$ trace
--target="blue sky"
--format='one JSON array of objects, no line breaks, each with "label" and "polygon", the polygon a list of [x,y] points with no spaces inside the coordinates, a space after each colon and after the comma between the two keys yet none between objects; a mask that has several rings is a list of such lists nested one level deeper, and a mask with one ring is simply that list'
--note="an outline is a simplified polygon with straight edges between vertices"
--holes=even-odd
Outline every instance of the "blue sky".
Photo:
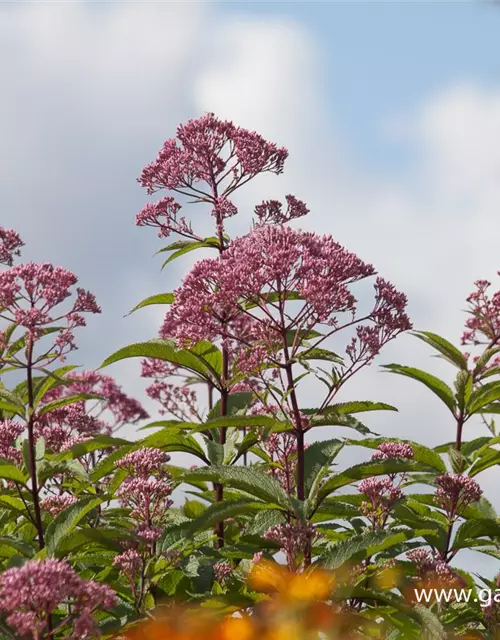
[{"label": "blue sky", "polygon": [[[3,79],[0,106],[0,224],[17,229],[26,242],[25,259],[56,262],[78,274],[81,285],[95,292],[104,312],[77,337],[81,348],[74,361],[88,368],[98,366],[111,352],[129,343],[155,337],[163,314],[153,307],[126,319],[125,313],[145,296],[175,288],[192,263],[192,254],[162,273],[152,255],[162,245],[151,230],[135,228],[134,217],[149,199],[135,179],[180,122],[210,110],[289,148],[290,155],[284,175],[252,182],[238,201],[242,213],[231,221],[233,234],[247,231],[253,208],[259,201],[291,193],[307,202],[312,213],[299,222],[307,229],[331,234],[408,294],[410,314],[417,328],[433,330],[458,343],[464,324],[463,304],[477,278],[491,278],[498,290],[500,215],[500,5],[479,2],[407,3],[146,3],[0,3],[0,75]],[[453,439],[453,425],[437,400],[407,380],[380,374],[379,363],[396,362],[422,367],[450,380],[451,372],[414,339],[405,336],[388,346],[375,365],[346,388],[342,399],[381,400],[398,406],[400,413],[370,418],[369,426],[384,435],[418,439],[431,446]],[[127,391],[145,399],[137,362],[110,369]],[[211,216],[197,208],[195,222],[209,231]],[[498,479],[493,472],[484,474],[484,486],[493,495]],[[484,433],[480,424],[469,424],[466,438]]]},{"label": "blue sky", "polygon": [[498,37],[500,30],[500,5],[489,2],[235,2],[218,4],[219,13],[250,14],[261,17],[279,17],[294,20],[310,32],[320,52],[322,77],[327,88],[331,112],[349,143],[358,161],[373,170],[396,170],[400,162],[411,162],[411,156],[401,145],[389,143],[381,131],[384,120],[392,115],[409,110],[428,96],[458,81],[469,80],[488,86],[496,86],[500,81],[500,63]]}]

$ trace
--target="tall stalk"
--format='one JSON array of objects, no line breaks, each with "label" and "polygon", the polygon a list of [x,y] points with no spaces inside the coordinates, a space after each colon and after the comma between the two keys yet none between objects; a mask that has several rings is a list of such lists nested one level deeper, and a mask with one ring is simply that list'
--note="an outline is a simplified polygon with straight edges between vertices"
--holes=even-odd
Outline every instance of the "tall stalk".
[{"label": "tall stalk", "polygon": [[30,339],[27,346],[27,379],[28,401],[28,420],[27,424],[28,434],[28,449],[29,469],[31,484],[31,491],[34,509],[34,517],[40,551],[45,547],[43,526],[39,498],[39,491],[36,467],[36,446],[34,432],[34,401],[33,378],[33,341]]}]

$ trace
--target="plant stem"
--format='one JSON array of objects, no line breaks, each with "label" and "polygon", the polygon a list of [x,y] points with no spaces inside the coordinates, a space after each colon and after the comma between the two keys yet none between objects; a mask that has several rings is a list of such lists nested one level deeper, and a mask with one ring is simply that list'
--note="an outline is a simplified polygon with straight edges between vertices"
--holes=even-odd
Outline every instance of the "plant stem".
[{"label": "plant stem", "polygon": [[39,498],[39,492],[36,467],[36,446],[34,432],[34,398],[32,368],[33,368],[33,344],[30,338],[27,348],[27,378],[28,400],[28,420],[27,424],[28,434],[28,447],[29,469],[31,484],[31,489],[34,511],[34,516],[40,551],[45,547],[44,535]]}]

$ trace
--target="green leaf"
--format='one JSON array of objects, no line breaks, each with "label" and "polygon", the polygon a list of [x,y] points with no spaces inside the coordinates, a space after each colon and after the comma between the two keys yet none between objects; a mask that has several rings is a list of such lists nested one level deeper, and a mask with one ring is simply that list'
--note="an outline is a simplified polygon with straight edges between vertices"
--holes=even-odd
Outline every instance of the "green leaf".
[{"label": "green leaf", "polygon": [[200,480],[211,481],[244,491],[251,495],[286,509],[291,509],[291,505],[290,498],[278,481],[264,473],[254,468],[248,467],[214,467],[216,466],[203,469],[198,469],[185,473],[182,478],[185,481]]},{"label": "green leaf", "polygon": [[[385,403],[368,401],[351,401],[327,406],[319,412],[319,415],[334,414],[344,415],[364,412],[381,410],[398,411],[396,407]],[[318,409],[304,409],[302,412],[309,415],[318,413]]]},{"label": "green leaf", "polygon": [[455,416],[456,404],[453,392],[445,382],[433,375],[419,369],[396,364],[383,365],[389,372],[408,377],[420,382],[430,389],[436,395],[441,399]]},{"label": "green leaf", "polygon": [[0,386],[0,408],[14,413],[24,418],[25,412],[25,407],[21,399],[16,395],[12,393]]},{"label": "green leaf", "polygon": [[56,387],[70,384],[74,380],[62,377],[67,373],[75,369],[76,365],[70,365],[59,368],[54,371],[44,370],[46,376],[40,378],[40,384],[37,385],[36,392],[34,399],[34,405],[36,408],[48,391]]},{"label": "green leaf", "polygon": [[[250,392],[239,392],[228,395],[226,406],[227,410],[226,416],[233,415],[247,408],[252,402],[255,396]],[[220,400],[218,400],[207,416],[209,420],[215,419],[221,416]]]},{"label": "green leaf", "polygon": [[308,496],[314,486],[319,484],[329,470],[329,468],[335,458],[344,446],[344,444],[341,440],[331,440],[315,442],[308,446],[304,454],[304,485],[305,495]]},{"label": "green leaf", "polygon": [[64,453],[59,456],[62,459],[66,457],[78,458],[89,453],[96,451],[120,446],[134,444],[127,440],[103,434],[100,435],[96,436],[90,440],[74,445],[69,451]]},{"label": "green leaf", "polygon": [[72,533],[84,517],[93,509],[97,506],[102,503],[102,499],[92,496],[79,499],[79,501],[69,506],[59,513],[52,521],[47,528],[45,537],[46,541],[47,555],[52,556],[57,555],[59,544]]},{"label": "green leaf", "polygon": [[200,517],[207,509],[207,505],[204,504],[196,500],[186,500],[183,506],[183,511],[185,516],[191,519],[195,519]]},{"label": "green leaf", "polygon": [[391,533],[386,531],[374,532],[369,531],[349,538],[333,545],[319,557],[315,563],[325,569],[330,570],[336,570],[349,561],[355,556],[365,552],[370,548],[383,542]]},{"label": "green leaf", "polygon": [[28,478],[21,470],[12,464],[0,458],[0,479],[10,480],[20,484],[25,485]]},{"label": "green leaf", "polygon": [[37,412],[39,417],[51,412],[55,409],[77,403],[78,402],[89,400],[104,400],[103,396],[98,394],[84,393],[79,394],[70,395],[48,403],[42,406]]},{"label": "green leaf", "polygon": [[284,424],[272,417],[268,416],[223,416],[209,420],[202,424],[195,427],[190,433],[197,433],[209,430],[209,429],[225,427],[237,428],[254,427],[265,427],[284,426]]},{"label": "green leaf", "polygon": [[474,390],[470,398],[470,404],[468,408],[468,413],[471,414],[478,413],[488,405],[496,401],[500,400],[500,382],[496,381],[494,382],[488,383]]},{"label": "green leaf", "polygon": [[8,536],[0,535],[0,545],[10,547],[24,556],[30,558],[34,556],[35,552],[34,548],[29,544],[21,540]]},{"label": "green leaf", "polygon": [[[199,359],[204,366],[209,366],[211,370],[220,376],[222,372],[222,365],[223,361],[222,352],[219,348],[210,341],[205,340],[197,343],[189,348],[189,352]],[[237,394],[231,394],[229,398],[236,396]]]},{"label": "green leaf", "polygon": [[497,539],[500,537],[500,523],[494,520],[484,518],[479,520],[467,520],[461,524],[456,533],[453,543],[453,550],[456,550],[469,547],[472,540],[483,536],[490,537]]},{"label": "green leaf", "polygon": [[175,297],[173,293],[161,293],[149,297],[145,299],[136,305],[127,315],[130,315],[139,309],[150,305],[171,304],[175,301]]},{"label": "green leaf", "polygon": [[483,454],[473,465],[469,470],[469,476],[473,477],[477,475],[483,471],[487,469],[500,464],[500,451],[492,448]]},{"label": "green leaf", "polygon": [[[173,244],[179,244],[182,242],[183,246],[174,251],[162,265],[162,269],[169,263],[185,254],[197,249],[204,248],[219,248],[219,240],[215,237],[211,238],[207,238],[202,241],[182,241]],[[158,253],[169,251],[173,251],[172,244],[170,246],[160,250]]]},{"label": "green leaf", "polygon": [[305,360],[317,360],[333,362],[339,364],[343,364],[343,359],[337,354],[329,350],[320,348],[313,348],[301,353],[297,354],[296,358],[298,361]]},{"label": "green leaf", "polygon": [[87,472],[81,463],[76,459],[53,460],[43,459],[38,465],[38,477],[41,484],[55,475],[64,473],[80,477],[86,479],[87,477]]},{"label": "green leaf", "polygon": [[243,498],[236,500],[227,500],[209,506],[192,524],[186,535],[190,537],[200,531],[212,528],[219,522],[223,521],[229,517],[245,514],[252,514],[256,511],[260,511],[269,509],[269,505],[264,502],[258,502],[250,498]]},{"label": "green leaf", "polygon": [[258,512],[250,522],[247,529],[245,531],[245,536],[260,536],[265,534],[271,527],[276,526],[284,522],[284,516],[282,512],[276,509],[265,509],[267,510]]},{"label": "green leaf", "polygon": [[484,374],[480,377],[484,378],[489,376],[485,375],[492,369],[495,369],[495,367],[491,367],[490,369],[483,373],[484,367],[488,364],[489,360],[500,352],[500,348],[498,345],[497,347],[486,349],[478,359],[475,364],[475,367],[473,373],[474,377],[481,373]]},{"label": "green leaf", "polygon": [[312,427],[329,426],[339,426],[353,429],[354,430],[363,435],[379,435],[373,432],[360,421],[352,415],[346,414],[342,414],[335,412],[332,412],[321,415],[312,417],[310,422]]},{"label": "green leaf", "polygon": [[411,332],[416,337],[425,342],[438,351],[444,359],[453,364],[462,370],[467,371],[468,367],[466,358],[463,355],[460,350],[447,340],[435,333],[424,331]]},{"label": "green leaf", "polygon": [[469,371],[460,370],[457,375],[454,384],[456,392],[455,396],[457,400],[460,410],[463,411],[468,404],[471,397],[473,386],[473,378]]},{"label": "green leaf", "polygon": [[125,347],[117,351],[106,359],[99,368],[103,368],[124,359],[133,358],[154,358],[170,362],[199,375],[201,377],[209,382],[220,384],[219,374],[212,368],[208,362],[204,363],[200,355],[196,355],[189,350],[176,347],[175,343],[170,340],[166,340],[157,339],[151,341],[133,344]]},{"label": "green leaf", "polygon": [[413,441],[391,438],[378,438],[355,440],[351,439],[347,441],[350,445],[365,447],[375,450],[383,443],[398,443],[407,444],[411,446],[414,452],[413,460],[425,464],[442,473],[446,473],[446,466],[442,459],[437,452],[425,446]]},{"label": "green leaf", "polygon": [[416,472],[420,471],[427,472],[431,471],[435,472],[431,467],[413,460],[389,459],[390,460],[368,462],[359,464],[351,467],[340,473],[333,476],[323,485],[318,493],[318,499],[319,501],[334,491],[342,487],[347,486],[358,480],[373,476],[401,473]]},{"label": "green leaf", "polygon": [[166,428],[152,434],[141,440],[138,444],[134,445],[134,448],[151,447],[157,447],[169,452],[182,452],[192,454],[207,463],[209,462],[201,446],[197,440],[191,436],[184,433],[179,429]]}]

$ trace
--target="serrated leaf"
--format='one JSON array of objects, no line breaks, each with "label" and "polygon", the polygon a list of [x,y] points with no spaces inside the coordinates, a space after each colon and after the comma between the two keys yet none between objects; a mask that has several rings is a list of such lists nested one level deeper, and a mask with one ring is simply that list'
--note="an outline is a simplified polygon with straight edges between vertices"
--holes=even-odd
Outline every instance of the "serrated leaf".
[{"label": "serrated leaf", "polygon": [[163,293],[150,296],[139,303],[133,308],[131,310],[127,315],[130,315],[136,311],[147,306],[153,305],[166,304],[171,304],[175,301],[175,297],[173,293]]},{"label": "serrated leaf", "polygon": [[304,453],[304,487],[305,495],[308,496],[314,487],[320,483],[328,471],[331,464],[345,444],[341,440],[331,440],[315,442],[308,446]]},{"label": "serrated leaf", "polygon": [[229,517],[233,517],[237,515],[252,514],[256,511],[268,509],[269,505],[263,502],[259,502],[249,498],[243,498],[236,500],[226,500],[222,502],[211,505],[193,522],[187,533],[188,538],[192,536],[197,532],[214,527],[216,523],[223,521]]},{"label": "serrated leaf", "polygon": [[[346,415],[364,412],[384,410],[398,412],[397,408],[391,405],[382,402],[364,401],[351,401],[349,402],[339,403],[332,405],[330,405],[319,411],[319,415],[332,414]],[[308,415],[313,414],[318,414],[318,409],[303,409],[302,412]]]},{"label": "serrated leaf", "polygon": [[353,536],[347,539],[333,545],[319,557],[315,563],[325,569],[330,570],[336,570],[355,556],[367,550],[368,548],[381,543],[391,534],[385,531],[374,532],[370,531],[362,534]]},{"label": "serrated leaf", "polygon": [[75,503],[67,507],[54,518],[47,528],[45,536],[47,553],[50,556],[57,555],[59,544],[67,537],[71,534],[86,515],[94,508],[102,503],[102,499],[89,496],[80,499]]},{"label": "serrated leaf", "polygon": [[468,413],[472,414],[484,411],[484,408],[500,399],[500,382],[498,381],[487,383],[479,387],[472,392],[468,409]]},{"label": "serrated leaf", "polygon": [[169,362],[197,374],[204,379],[210,382],[219,384],[220,382],[218,374],[208,362],[203,362],[202,357],[193,353],[187,349],[177,348],[175,344],[172,340],[167,340],[157,339],[152,341],[133,344],[120,349],[107,358],[102,364],[100,368],[103,368],[124,359],[133,358],[153,358]]},{"label": "serrated leaf", "polygon": [[196,500],[186,500],[183,506],[183,510],[184,514],[187,518],[194,519],[199,518],[207,509],[207,505],[204,504]]},{"label": "serrated leaf", "polygon": [[455,414],[456,404],[453,392],[445,382],[435,376],[417,368],[394,364],[389,364],[382,367],[390,372],[408,377],[420,382],[428,388],[443,401],[453,414]]},{"label": "serrated leaf", "polygon": [[63,398],[47,403],[41,407],[37,412],[38,416],[40,417],[56,409],[83,401],[90,400],[104,400],[103,396],[98,394],[86,393],[82,393],[63,397]]},{"label": "serrated leaf", "polygon": [[248,427],[271,427],[284,424],[269,416],[222,416],[220,417],[211,419],[202,424],[197,426],[191,430],[191,433],[199,433],[211,429],[225,427],[238,428],[242,429]]},{"label": "serrated leaf", "polygon": [[277,480],[254,468],[248,467],[208,467],[203,469],[198,469],[185,473],[183,477],[183,481],[200,480],[211,481],[244,491],[251,495],[284,508],[291,508],[290,498]]},{"label": "serrated leaf", "polygon": [[20,484],[25,485],[28,478],[21,470],[9,462],[8,462],[0,458],[0,478],[6,480],[10,480]]},{"label": "serrated leaf", "polygon": [[348,440],[347,442],[352,445],[366,447],[375,450],[383,443],[401,443],[410,445],[414,451],[413,460],[424,464],[443,473],[446,473],[446,465],[436,451],[429,448],[414,441],[391,438],[374,438],[368,439],[367,438],[360,440]]},{"label": "serrated leaf", "polygon": [[331,493],[340,488],[346,486],[358,480],[373,476],[420,471],[430,471],[430,466],[412,460],[390,459],[383,461],[378,461],[362,463],[351,467],[342,472],[332,476],[321,488],[318,493],[318,502]]},{"label": "serrated leaf", "polygon": [[215,248],[219,247],[219,240],[215,237],[207,238],[202,241],[182,241],[183,246],[174,250],[171,245],[160,250],[159,252],[173,251],[173,253],[166,259],[162,265],[162,270],[167,264],[180,257],[192,251],[203,248]]},{"label": "serrated leaf", "polygon": [[442,357],[452,364],[465,371],[467,370],[468,366],[466,358],[463,355],[460,350],[447,340],[437,334],[426,331],[416,331],[411,334],[428,344],[440,353]]}]

